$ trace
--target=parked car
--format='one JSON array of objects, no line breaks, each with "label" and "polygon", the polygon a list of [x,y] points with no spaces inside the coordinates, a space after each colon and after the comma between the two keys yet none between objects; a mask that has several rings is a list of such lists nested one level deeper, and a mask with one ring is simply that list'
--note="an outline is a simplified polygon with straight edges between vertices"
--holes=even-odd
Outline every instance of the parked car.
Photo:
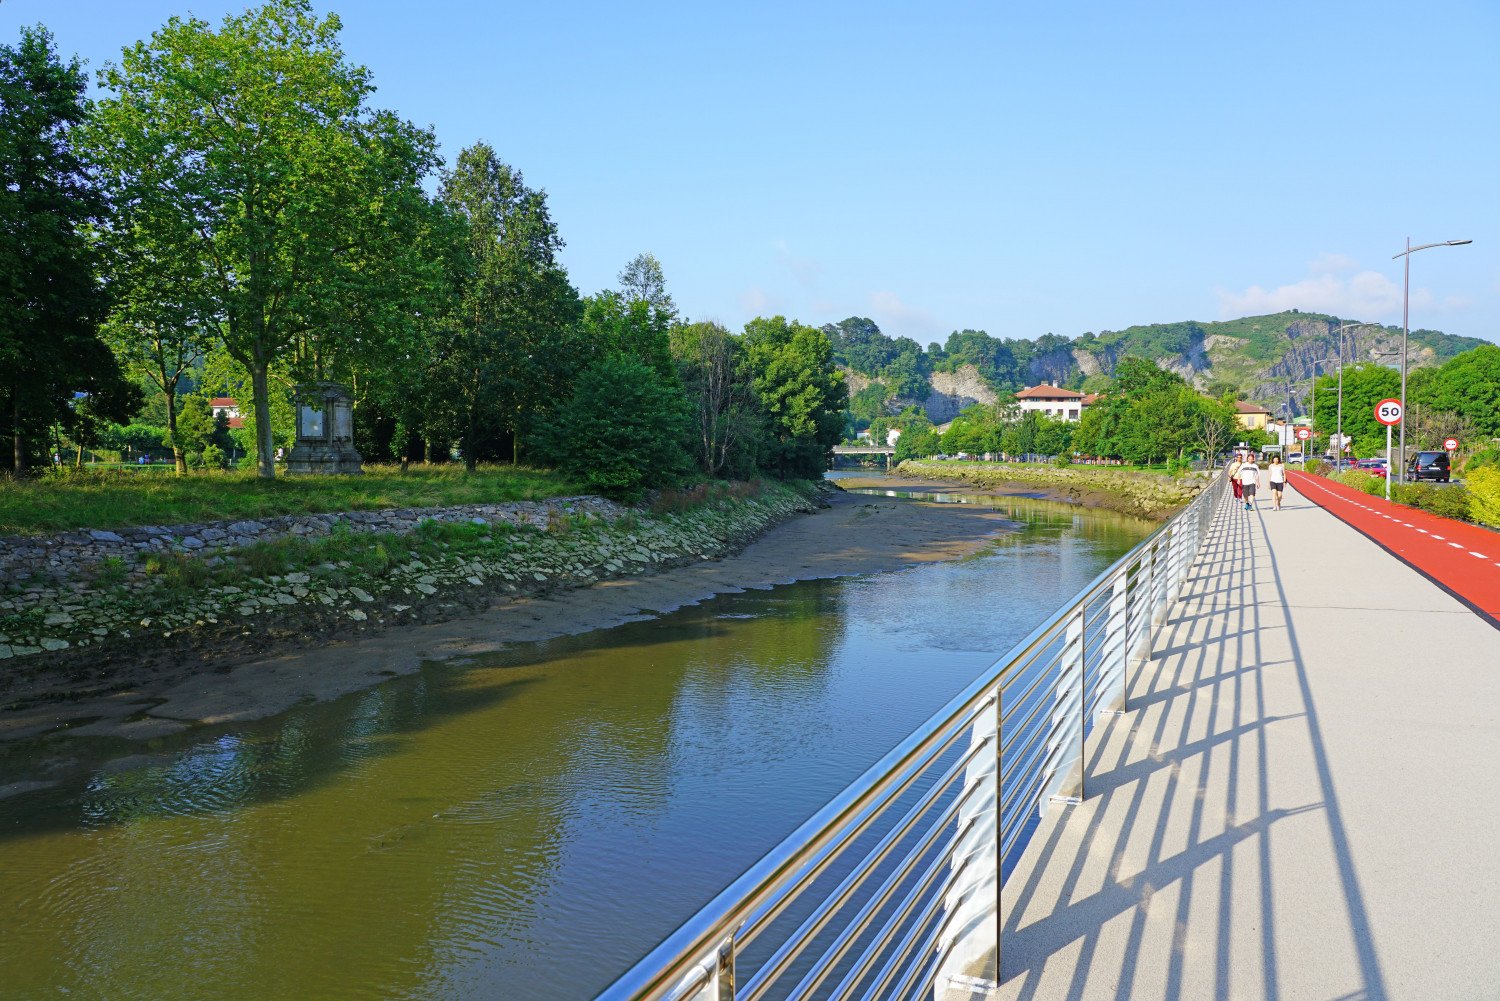
[{"label": "parked car", "polygon": [[1382,459],[1365,459],[1358,462],[1356,468],[1369,473],[1369,474],[1378,478],[1387,478],[1387,467],[1386,460]]},{"label": "parked car", "polygon": [[1447,451],[1421,451],[1412,456],[1407,465],[1407,478],[1414,481],[1429,480],[1447,483],[1450,479],[1450,461]]}]

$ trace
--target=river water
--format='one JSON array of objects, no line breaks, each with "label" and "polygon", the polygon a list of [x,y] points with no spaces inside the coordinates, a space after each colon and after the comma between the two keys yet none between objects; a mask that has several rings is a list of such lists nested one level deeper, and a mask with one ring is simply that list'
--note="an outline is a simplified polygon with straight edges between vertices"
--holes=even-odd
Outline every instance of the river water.
[{"label": "river water", "polygon": [[998,507],[1019,528],[971,558],[881,574],[728,595],[656,619],[512,649],[467,665],[439,665],[331,703],[305,706],[266,721],[193,731],[143,745],[56,737],[0,747],[0,785],[67,754],[69,781],[0,801],[0,996],[160,999],[282,997],[588,999],[861,772],[1153,527],[1135,519],[1038,500],[944,496]]}]

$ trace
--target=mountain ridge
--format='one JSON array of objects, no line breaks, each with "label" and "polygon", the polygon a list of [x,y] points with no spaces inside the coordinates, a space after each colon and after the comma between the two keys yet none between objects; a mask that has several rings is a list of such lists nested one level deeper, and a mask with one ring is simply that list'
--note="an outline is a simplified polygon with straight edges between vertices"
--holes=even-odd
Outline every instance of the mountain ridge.
[{"label": "mountain ridge", "polygon": [[[854,317],[822,327],[833,343],[835,359],[849,380],[853,416],[865,420],[915,404],[924,408],[935,422],[946,421],[970,402],[990,402],[1029,385],[1049,382],[1086,392],[1105,388],[1119,360],[1129,356],[1147,358],[1183,376],[1190,384],[1216,397],[1226,392],[1279,413],[1300,416],[1307,405],[1315,364],[1319,373],[1337,370],[1339,322],[1359,323],[1327,314],[1289,311],[1224,321],[1186,321],[1131,326],[1119,331],[1088,332],[1072,339],[1050,334],[1031,340],[994,337],[980,330],[954,331],[943,344],[931,343],[925,350],[909,338],[887,336],[868,318]],[[1488,341],[1422,329],[1409,332],[1409,368],[1434,366]],[[1377,354],[1401,351],[1401,328],[1362,323],[1345,329],[1345,364],[1377,360]]]}]

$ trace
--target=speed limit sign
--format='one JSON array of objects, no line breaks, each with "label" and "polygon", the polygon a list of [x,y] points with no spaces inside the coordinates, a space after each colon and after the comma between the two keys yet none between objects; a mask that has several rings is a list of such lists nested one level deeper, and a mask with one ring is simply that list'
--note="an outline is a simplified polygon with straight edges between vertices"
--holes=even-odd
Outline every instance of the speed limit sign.
[{"label": "speed limit sign", "polygon": [[1375,420],[1386,426],[1393,426],[1401,422],[1403,414],[1402,404],[1398,399],[1388,398],[1377,403],[1374,409]]},{"label": "speed limit sign", "polygon": [[1450,437],[1444,440],[1443,446],[1446,451],[1454,451],[1459,447],[1459,442],[1456,438]]},{"label": "speed limit sign", "polygon": [[1310,429],[1303,427],[1305,428],[1298,428],[1296,432],[1296,436],[1298,440],[1305,441],[1311,437],[1311,433]]}]

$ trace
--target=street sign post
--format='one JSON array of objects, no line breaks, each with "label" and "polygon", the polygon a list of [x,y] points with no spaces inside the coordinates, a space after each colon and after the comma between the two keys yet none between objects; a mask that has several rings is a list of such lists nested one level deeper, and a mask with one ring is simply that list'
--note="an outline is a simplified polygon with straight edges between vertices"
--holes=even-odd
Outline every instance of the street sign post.
[{"label": "street sign post", "polygon": [[1450,437],[1444,440],[1443,445],[1444,449],[1450,453],[1456,450],[1459,446],[1459,442],[1456,438]]},{"label": "street sign post", "polygon": [[1311,433],[1310,429],[1303,427],[1305,428],[1298,428],[1296,432],[1296,437],[1301,441],[1306,441],[1311,437]]},{"label": "street sign post", "polygon": [[1385,500],[1390,501],[1391,479],[1394,471],[1391,464],[1392,438],[1392,427],[1402,421],[1403,407],[1400,399],[1386,398],[1377,403],[1374,409],[1375,420],[1386,426],[1386,469]]}]

